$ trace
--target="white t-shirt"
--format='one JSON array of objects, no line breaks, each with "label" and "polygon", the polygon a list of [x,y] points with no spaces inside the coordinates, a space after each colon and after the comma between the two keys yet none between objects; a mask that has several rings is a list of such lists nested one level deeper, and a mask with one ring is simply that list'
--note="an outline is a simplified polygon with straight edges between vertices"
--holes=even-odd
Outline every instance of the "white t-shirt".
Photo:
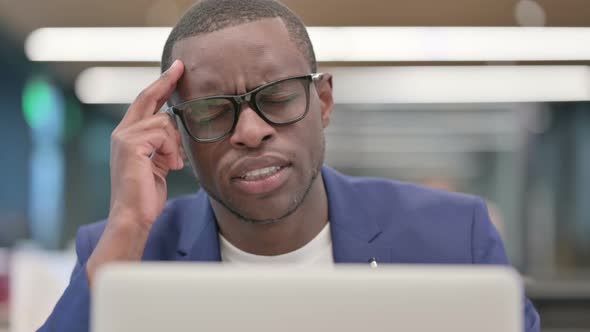
[{"label": "white t-shirt", "polygon": [[290,266],[318,266],[329,267],[334,265],[332,250],[332,244],[329,221],[317,236],[304,246],[294,251],[280,255],[270,256],[257,255],[245,252],[239,249],[233,245],[219,233],[221,261],[225,264],[229,264],[241,266],[245,266],[263,264],[282,264]]}]

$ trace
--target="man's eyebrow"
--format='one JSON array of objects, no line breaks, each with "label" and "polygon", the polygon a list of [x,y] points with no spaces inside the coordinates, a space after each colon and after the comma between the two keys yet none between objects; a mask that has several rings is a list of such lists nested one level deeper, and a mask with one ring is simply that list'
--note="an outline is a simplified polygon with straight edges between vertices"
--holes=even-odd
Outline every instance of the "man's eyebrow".
[{"label": "man's eyebrow", "polygon": [[[209,78],[201,79],[197,78],[195,81],[197,88],[198,86],[199,96],[192,96],[191,99],[210,96],[219,95],[224,95],[222,88],[219,81]],[[198,71],[198,68],[192,67],[193,68],[188,68],[187,73],[193,72],[197,72],[196,76],[205,76],[210,77],[210,75],[203,75],[203,73]]]},{"label": "man's eyebrow", "polygon": [[198,82],[200,96],[198,97],[203,97],[219,95],[226,95],[229,93],[224,92],[221,87],[212,80],[205,80],[203,81],[199,81],[199,84]]}]

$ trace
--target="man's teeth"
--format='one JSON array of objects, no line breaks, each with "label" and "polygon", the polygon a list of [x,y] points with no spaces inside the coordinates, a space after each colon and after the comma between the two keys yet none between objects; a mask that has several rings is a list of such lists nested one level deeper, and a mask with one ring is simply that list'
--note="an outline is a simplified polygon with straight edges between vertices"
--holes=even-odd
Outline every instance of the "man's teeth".
[{"label": "man's teeth", "polygon": [[272,175],[278,172],[281,168],[282,167],[276,166],[273,166],[260,169],[259,169],[248,172],[242,176],[242,179],[247,180],[255,180],[267,177]]}]

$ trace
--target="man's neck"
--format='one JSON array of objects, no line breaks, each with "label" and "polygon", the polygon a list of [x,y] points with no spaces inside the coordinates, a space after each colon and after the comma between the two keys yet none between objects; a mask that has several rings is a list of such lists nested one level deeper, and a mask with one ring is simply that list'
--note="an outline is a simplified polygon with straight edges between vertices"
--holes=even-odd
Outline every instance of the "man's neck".
[{"label": "man's neck", "polygon": [[328,219],[328,207],[327,196],[324,186],[321,172],[312,184],[309,192],[302,203],[295,212],[284,219],[273,223],[265,224],[248,223],[240,220],[215,200],[210,200],[215,213],[220,231],[226,239],[236,247],[242,250],[253,254],[270,256],[284,254],[299,249],[311,241],[323,228],[326,224]]}]

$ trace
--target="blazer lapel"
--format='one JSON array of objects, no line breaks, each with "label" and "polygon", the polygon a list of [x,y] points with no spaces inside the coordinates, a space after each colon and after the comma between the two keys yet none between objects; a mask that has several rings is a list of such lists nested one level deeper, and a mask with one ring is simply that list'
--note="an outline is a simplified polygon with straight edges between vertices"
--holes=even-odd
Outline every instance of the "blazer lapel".
[{"label": "blazer lapel", "polygon": [[348,178],[328,167],[323,166],[322,174],[328,198],[330,220],[334,259],[336,263],[367,263],[374,258],[378,262],[391,262],[391,248],[380,246],[374,243],[382,231],[374,216],[372,216],[367,198],[356,192],[355,188]]},{"label": "blazer lapel", "polygon": [[197,194],[196,201],[190,202],[193,203],[180,213],[181,224],[180,237],[177,252],[177,259],[185,261],[221,261],[219,246],[218,232],[216,220],[211,206],[208,199],[208,195],[201,189]]}]

